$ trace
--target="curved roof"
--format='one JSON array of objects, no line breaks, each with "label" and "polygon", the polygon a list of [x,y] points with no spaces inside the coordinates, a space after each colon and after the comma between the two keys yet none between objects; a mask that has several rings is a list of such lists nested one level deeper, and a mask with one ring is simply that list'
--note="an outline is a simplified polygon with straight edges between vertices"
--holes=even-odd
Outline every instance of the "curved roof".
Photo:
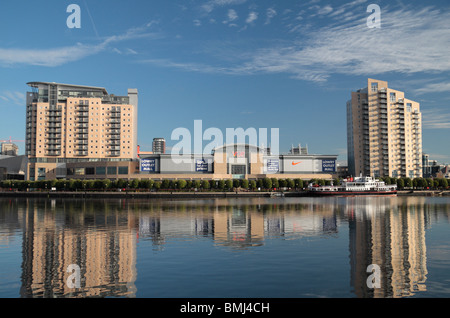
[{"label": "curved roof", "polygon": [[242,143],[235,143],[231,144],[225,144],[221,146],[214,148],[214,151],[219,150],[225,148],[243,147],[246,147],[255,149],[261,151],[265,151],[266,149],[262,147],[250,144]]},{"label": "curved roof", "polygon": [[66,84],[62,83],[48,82],[28,82],[27,84],[28,86],[37,88],[41,85],[56,85],[69,88],[78,89],[92,90],[101,91],[106,95],[108,95],[107,91],[105,88],[101,87],[88,86],[80,85]]}]

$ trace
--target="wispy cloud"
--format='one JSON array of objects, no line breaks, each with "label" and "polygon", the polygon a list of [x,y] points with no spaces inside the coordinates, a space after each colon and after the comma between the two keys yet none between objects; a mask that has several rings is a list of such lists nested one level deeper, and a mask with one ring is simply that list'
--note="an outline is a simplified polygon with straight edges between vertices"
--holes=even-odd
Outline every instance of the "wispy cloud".
[{"label": "wispy cloud", "polygon": [[416,93],[420,95],[429,93],[433,93],[450,92],[450,82],[442,82],[440,83],[436,83],[428,84],[422,87],[415,90]]},{"label": "wispy cloud", "polygon": [[[334,22],[325,26],[310,28],[301,40],[282,43],[275,41],[266,47],[245,52],[241,51],[233,55],[233,62],[221,60],[200,66],[189,62],[169,63],[173,65],[188,66],[198,69],[206,68],[209,73],[213,71],[234,74],[285,73],[295,78],[324,83],[333,74],[373,76],[393,72],[406,74],[425,73],[440,73],[450,71],[450,61],[448,51],[450,44],[450,29],[447,24],[450,19],[450,12],[431,7],[417,8],[402,8],[387,8],[382,11],[382,27],[378,29],[371,29],[366,26],[367,16],[365,10],[357,11],[351,10],[333,18]],[[356,0],[345,5],[345,9],[362,4],[363,0]],[[448,90],[448,85],[426,87],[430,90]],[[247,18],[247,22],[253,22],[257,17],[256,12]],[[332,10],[323,8],[323,12],[333,12]],[[217,56],[209,56],[208,62]]]},{"label": "wispy cloud", "polygon": [[227,18],[222,22],[225,24],[232,22],[238,19],[238,16],[237,12],[233,9],[229,9],[227,14]]},{"label": "wispy cloud", "polygon": [[450,129],[450,111],[449,113],[447,109],[440,109],[436,108],[434,109],[430,109],[422,110],[422,124],[424,129]]},{"label": "wispy cloud", "polygon": [[266,18],[265,25],[270,24],[271,20],[277,15],[277,11],[276,10],[272,8],[268,8],[266,12]]},{"label": "wispy cloud", "polygon": [[20,106],[24,106],[25,104],[25,94],[21,92],[13,91],[5,91],[0,94],[0,99],[4,101],[9,105],[14,104]]},{"label": "wispy cloud", "polygon": [[[0,66],[12,66],[18,64],[24,64],[51,67],[58,66],[85,58],[99,53],[109,48],[116,53],[121,52],[118,48],[110,48],[111,44],[139,38],[154,37],[158,35],[147,31],[154,23],[153,21],[143,26],[129,29],[124,34],[110,36],[105,38],[99,44],[88,44],[78,43],[72,46],[46,49],[33,49],[11,48],[0,48]],[[137,53],[129,48],[124,51],[129,54]]]},{"label": "wispy cloud", "polygon": [[245,3],[248,0],[211,0],[201,6],[202,10],[208,13],[212,12],[215,8],[220,7],[231,5],[236,5]]},{"label": "wispy cloud", "polygon": [[251,12],[250,12],[246,20],[246,23],[250,24],[257,20],[258,18],[258,13],[253,11]]}]

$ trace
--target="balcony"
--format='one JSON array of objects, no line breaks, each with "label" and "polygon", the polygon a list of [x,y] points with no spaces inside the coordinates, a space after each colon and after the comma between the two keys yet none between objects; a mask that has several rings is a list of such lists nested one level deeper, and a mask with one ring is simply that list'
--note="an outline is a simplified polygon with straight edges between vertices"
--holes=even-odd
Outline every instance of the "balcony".
[{"label": "balcony", "polygon": [[88,134],[79,134],[74,137],[77,139],[88,139]]},{"label": "balcony", "polygon": [[86,117],[77,117],[76,119],[76,123],[80,123],[82,124],[90,122],[88,121],[90,120]]},{"label": "balcony", "polygon": [[78,112],[82,112],[84,113],[89,111],[89,106],[87,105],[81,105],[81,104],[77,107],[76,111]]},{"label": "balcony", "polygon": [[74,143],[78,146],[86,146],[88,145],[88,141],[86,140],[78,140]]},{"label": "balcony", "polygon": [[120,151],[110,151],[106,153],[108,154],[106,155],[113,157],[121,156],[120,155]]},{"label": "balcony", "polygon": [[88,151],[76,151],[74,154],[78,156],[86,156],[88,155]]},{"label": "balcony", "polygon": [[45,156],[59,156],[61,155],[61,151],[53,151],[47,150],[45,154],[47,155]]},{"label": "balcony", "polygon": [[57,129],[57,128],[55,129],[48,129],[47,133],[48,132],[50,134],[59,134],[61,133],[61,129]]},{"label": "balcony", "polygon": [[109,135],[120,135],[120,129],[111,129],[107,131],[106,134]]}]

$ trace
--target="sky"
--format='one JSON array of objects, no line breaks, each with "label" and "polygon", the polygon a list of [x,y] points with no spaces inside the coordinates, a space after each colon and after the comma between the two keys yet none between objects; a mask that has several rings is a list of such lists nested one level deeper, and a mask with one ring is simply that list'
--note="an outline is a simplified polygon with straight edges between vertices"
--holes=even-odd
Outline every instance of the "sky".
[{"label": "sky", "polygon": [[[138,0],[122,1],[100,0],[48,0],[41,2],[19,0],[0,2],[0,140],[18,140],[19,152],[24,153],[25,125],[25,95],[29,89],[26,82],[43,81],[103,87],[111,94],[126,95],[128,88],[137,88],[139,93],[138,143],[143,151],[151,151],[152,138],[165,137],[169,151],[179,140],[172,140],[173,131],[181,127],[194,131],[194,120],[201,120],[203,128],[219,128],[225,134],[227,128],[279,129],[280,152],[287,153],[292,145],[307,145],[310,153],[338,155],[338,161],[345,163],[347,158],[346,105],[353,91],[365,87],[368,77],[389,82],[389,87],[405,92],[406,98],[419,102],[423,116],[423,151],[441,163],[450,163],[450,7],[449,1],[391,1],[357,0],[335,1],[311,0],[306,1],[230,0]],[[73,20],[73,11],[67,9],[72,3],[80,7],[80,20]],[[367,10],[370,4],[377,4],[380,10],[376,19],[372,19],[375,12]],[[67,20],[79,22],[79,28],[70,28]],[[374,28],[373,22],[381,22]]]}]

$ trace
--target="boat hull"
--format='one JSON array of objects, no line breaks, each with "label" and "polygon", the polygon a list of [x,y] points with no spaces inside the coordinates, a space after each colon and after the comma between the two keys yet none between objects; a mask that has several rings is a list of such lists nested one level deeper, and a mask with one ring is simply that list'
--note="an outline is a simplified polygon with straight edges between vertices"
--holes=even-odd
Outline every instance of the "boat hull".
[{"label": "boat hull", "polygon": [[397,191],[308,191],[308,195],[315,196],[362,196],[366,195],[367,196],[372,196],[376,195],[381,196],[393,196],[397,195]]}]

